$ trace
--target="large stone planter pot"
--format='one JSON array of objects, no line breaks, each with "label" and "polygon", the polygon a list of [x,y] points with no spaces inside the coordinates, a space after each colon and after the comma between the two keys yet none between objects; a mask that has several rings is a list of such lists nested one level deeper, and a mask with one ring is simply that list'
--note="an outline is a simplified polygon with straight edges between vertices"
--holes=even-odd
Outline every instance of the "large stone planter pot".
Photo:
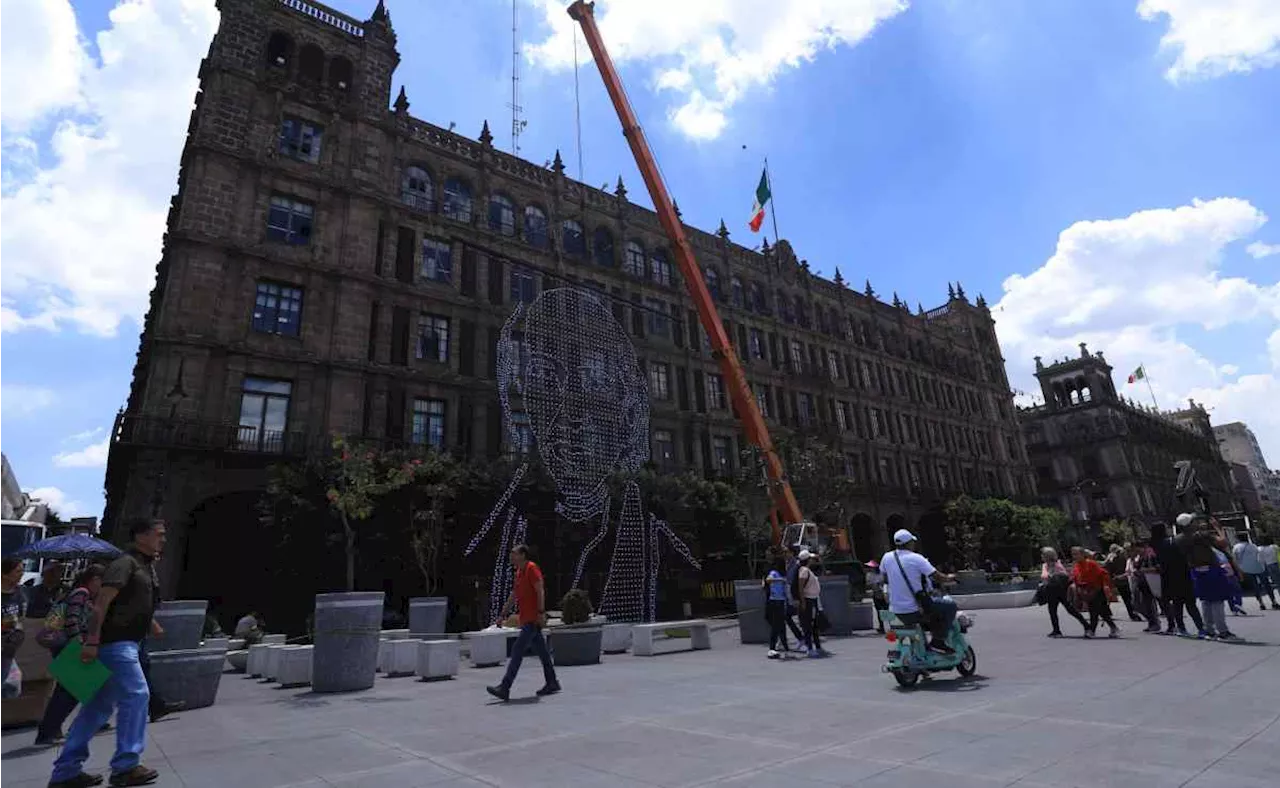
[{"label": "large stone planter pot", "polygon": [[768,642],[770,631],[765,615],[765,595],[760,580],[734,580],[735,605],[738,617],[741,644],[763,644]]},{"label": "large stone planter pot", "polygon": [[853,622],[849,578],[843,575],[825,575],[820,577],[821,589],[821,600],[824,611],[831,625],[828,636],[847,636],[853,632]]},{"label": "large stone planter pot", "polygon": [[550,631],[550,646],[555,666],[569,666],[595,664],[600,663],[603,644],[603,628],[598,625],[583,624],[562,626]]},{"label": "large stone planter pot", "polygon": [[602,650],[604,654],[617,654],[624,653],[631,647],[632,639],[632,625],[628,623],[605,623],[602,628]]},{"label": "large stone planter pot", "polygon": [[876,628],[876,613],[874,606],[871,602],[858,602],[851,605],[851,626],[854,631],[871,630]]},{"label": "large stone planter pot", "polygon": [[442,638],[446,632],[448,613],[448,597],[419,597],[409,599],[409,630],[412,637],[438,639]]},{"label": "large stone planter pot", "polygon": [[956,583],[961,592],[965,589],[971,589],[975,591],[982,589],[989,585],[987,580],[985,571],[981,570],[961,570],[956,573]]},{"label": "large stone planter pot", "polygon": [[371,688],[375,682],[384,599],[384,592],[348,592],[316,595],[312,687],[316,693],[353,691]]},{"label": "large stone planter pot", "polygon": [[155,613],[155,620],[164,630],[164,635],[157,637],[148,636],[146,646],[149,653],[180,649],[187,650],[199,648],[208,604],[207,600],[172,600],[161,602]]},{"label": "large stone planter pot", "polygon": [[223,671],[225,652],[222,648],[201,649],[159,651],[150,653],[150,680],[156,694],[170,701],[182,701],[187,709],[207,707],[214,704]]}]

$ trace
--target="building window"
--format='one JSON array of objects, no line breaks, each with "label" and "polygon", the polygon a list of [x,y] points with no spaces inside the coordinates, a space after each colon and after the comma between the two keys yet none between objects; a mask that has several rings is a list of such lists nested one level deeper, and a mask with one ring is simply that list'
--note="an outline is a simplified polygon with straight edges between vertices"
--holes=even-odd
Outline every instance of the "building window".
[{"label": "building window", "polygon": [[246,377],[242,384],[237,440],[237,447],[243,450],[270,452],[283,452],[291,392],[291,382],[250,377]]},{"label": "building window", "polygon": [[295,337],[299,335],[303,292],[301,288],[266,281],[258,282],[252,324],[253,330],[264,333]]},{"label": "building window", "polygon": [[534,446],[534,435],[531,427],[528,413],[523,411],[516,411],[511,414],[511,418],[508,453],[513,456],[526,456],[532,453]]},{"label": "building window", "polygon": [[763,359],[766,357],[765,350],[765,343],[763,330],[751,328],[749,334],[749,346],[751,358],[756,359]]},{"label": "building window", "polygon": [[719,274],[717,270],[711,267],[704,268],[705,281],[712,298],[718,301],[721,297]]},{"label": "building window", "polygon": [[667,257],[666,252],[660,249],[655,249],[650,257],[651,273],[651,278],[653,282],[663,286],[670,286],[672,282],[672,271],[671,264]]},{"label": "building window", "polygon": [[707,398],[710,409],[723,409],[726,407],[725,400],[725,393],[722,375],[717,374],[706,374],[706,380]]},{"label": "building window", "polygon": [[711,440],[712,462],[714,471],[721,474],[729,472],[732,468],[731,461],[731,457],[730,438],[719,436],[713,436]]},{"label": "building window", "polygon": [[885,421],[884,414],[880,409],[872,408],[871,412],[873,433],[873,437],[877,439],[887,437],[887,426]]},{"label": "building window", "polygon": [[432,211],[434,204],[433,193],[434,189],[433,182],[428,172],[420,166],[408,166],[402,174],[402,202],[409,206],[422,211]]},{"label": "building window", "polygon": [[922,467],[920,462],[914,460],[909,464],[910,484],[913,489],[919,489],[922,487],[923,475]]},{"label": "building window", "polygon": [[582,225],[577,220],[567,219],[562,222],[563,248],[565,253],[570,256],[581,257],[585,255],[586,250],[585,237]]},{"label": "building window", "polygon": [[660,467],[669,468],[675,465],[675,450],[673,434],[668,430],[655,430],[653,434],[654,454],[656,462]]},{"label": "building window", "polygon": [[834,410],[838,427],[841,432],[848,430],[848,404],[843,402],[837,402]]},{"label": "building window", "polygon": [[412,442],[421,445],[428,445],[437,449],[443,448],[445,440],[445,413],[446,405],[445,401],[436,399],[419,399],[414,400],[413,406],[412,437]]},{"label": "building window", "polygon": [[827,363],[829,375],[833,379],[838,379],[842,377],[841,372],[841,364],[839,354],[834,350],[827,350]]},{"label": "building window", "polygon": [[510,198],[500,194],[490,196],[488,218],[490,230],[509,237],[515,234],[515,207]]},{"label": "building window", "polygon": [[670,382],[670,366],[665,363],[652,363],[649,369],[650,388],[652,397],[663,401],[671,399]]},{"label": "building window", "polygon": [[450,283],[452,278],[452,249],[449,243],[429,237],[424,237],[422,243],[422,275],[428,280],[446,283]]},{"label": "building window", "polygon": [[613,237],[607,228],[601,226],[594,231],[593,246],[594,259],[597,265],[604,267],[613,267],[615,263]]},{"label": "building window", "polygon": [[537,296],[537,283],[535,273],[528,268],[517,266],[512,268],[510,278],[510,296],[512,303],[518,303],[531,304]]},{"label": "building window", "polygon": [[640,244],[634,241],[628,241],[625,248],[624,271],[628,274],[642,278],[645,276],[645,254],[643,249]]},{"label": "building window", "polygon": [[805,367],[805,356],[803,344],[799,341],[793,339],[790,344],[790,354],[793,367],[796,372],[803,371]]},{"label": "building window", "polygon": [[447,363],[449,356],[450,323],[447,317],[425,314],[419,318],[419,331],[416,352],[416,359]]},{"label": "building window", "polygon": [[741,308],[746,307],[745,292],[742,281],[737,275],[731,276],[731,302],[733,306]]},{"label": "building window", "polygon": [[751,282],[749,285],[749,297],[748,306],[751,310],[763,313],[767,312],[767,307],[766,298],[763,287],[758,282]]},{"label": "building window", "polygon": [[802,392],[798,395],[799,413],[801,423],[806,426],[811,425],[816,421],[816,411],[814,398],[812,394]]},{"label": "building window", "polygon": [[529,205],[524,209],[524,240],[531,245],[544,250],[548,245],[548,223],[546,215],[542,210],[535,206]]},{"label": "building window", "polygon": [[307,162],[315,163],[319,160],[323,130],[321,126],[295,118],[285,118],[282,123],[278,150],[281,155]]},{"label": "building window", "polygon": [[764,418],[769,418],[770,416],[768,405],[767,387],[759,384],[752,384],[753,391],[759,411]]},{"label": "building window", "polygon": [[460,222],[469,223],[472,219],[472,197],[470,187],[461,179],[457,177],[451,177],[445,181],[444,192],[443,214]]},{"label": "building window", "polygon": [[309,203],[278,195],[271,197],[267,225],[267,236],[272,240],[293,245],[308,245],[311,236],[314,211],[314,207]]},{"label": "building window", "polygon": [[666,311],[666,303],[657,299],[647,298],[645,304],[649,334],[664,337],[670,336],[670,321]]},{"label": "building window", "polygon": [[894,482],[894,476],[892,464],[889,458],[881,456],[878,460],[877,470],[879,483],[883,485],[892,485]]}]

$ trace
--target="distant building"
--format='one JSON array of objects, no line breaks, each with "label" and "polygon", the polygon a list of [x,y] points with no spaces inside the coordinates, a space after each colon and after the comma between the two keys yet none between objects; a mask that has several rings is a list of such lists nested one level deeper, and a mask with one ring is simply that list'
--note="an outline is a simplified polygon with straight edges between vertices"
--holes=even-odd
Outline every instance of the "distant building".
[{"label": "distant building", "polygon": [[23,491],[9,462],[6,455],[0,454],[2,461],[2,478],[3,520],[22,520],[38,523],[44,523],[49,513],[48,505],[37,499],[33,499]]},{"label": "distant building", "polygon": [[1250,485],[1255,491],[1261,505],[1280,507],[1280,475],[1269,469],[1259,443],[1253,431],[1243,422],[1234,422],[1215,426],[1213,432],[1223,458],[1228,462],[1241,464],[1247,469]]},{"label": "distant building", "polygon": [[1230,466],[1234,497],[1246,513],[1255,514],[1260,510],[1263,503],[1262,492],[1256,484],[1249,466],[1236,462],[1230,462]]},{"label": "distant building", "polygon": [[1205,409],[1194,401],[1184,410],[1168,413],[1134,403],[1116,394],[1111,368],[1101,352],[1091,354],[1082,342],[1079,357],[1046,365],[1036,357],[1036,372],[1046,404],[1019,410],[1022,430],[1043,503],[1061,508],[1076,524],[1093,525],[1107,519],[1167,520],[1183,508],[1174,495],[1177,461],[1190,459],[1215,511],[1234,509],[1230,470],[1219,454]]}]

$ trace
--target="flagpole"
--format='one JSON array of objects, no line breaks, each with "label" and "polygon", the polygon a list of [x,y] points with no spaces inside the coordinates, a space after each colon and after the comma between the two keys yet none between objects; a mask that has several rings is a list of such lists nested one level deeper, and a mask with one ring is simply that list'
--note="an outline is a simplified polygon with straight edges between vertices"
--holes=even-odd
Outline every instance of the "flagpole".
[{"label": "flagpole", "polygon": [[1159,411],[1159,406],[1155,396],[1153,388],[1150,381],[1150,378],[1145,369],[1145,363],[1140,366],[1143,372],[1143,378],[1147,383],[1150,395],[1152,397],[1153,405]]},{"label": "flagpole", "polygon": [[770,214],[775,235],[775,247],[779,240],[776,218],[776,196],[773,190],[772,179],[768,169],[767,155],[764,158],[764,168],[766,180],[769,188],[770,198]]}]

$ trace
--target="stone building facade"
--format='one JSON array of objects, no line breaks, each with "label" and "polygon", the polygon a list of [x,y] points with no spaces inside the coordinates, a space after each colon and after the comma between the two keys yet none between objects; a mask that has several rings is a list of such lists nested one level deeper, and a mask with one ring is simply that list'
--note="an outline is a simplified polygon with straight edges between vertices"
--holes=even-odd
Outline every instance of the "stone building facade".
[{"label": "stone building facade", "polygon": [[[161,564],[167,592],[202,559],[194,532],[217,532],[219,519],[255,516],[244,510],[270,463],[316,450],[334,433],[431,444],[472,457],[509,451],[495,389],[495,341],[514,304],[554,286],[595,289],[634,338],[650,385],[653,463],[661,469],[728,473],[740,461],[742,445],[723,382],[654,212],[632,203],[620,177],[612,194],[566,178],[558,151],[546,167],[497,151],[486,122],[473,140],[411,116],[403,87],[395,97],[396,35],[381,3],[364,23],[305,0],[220,0],[221,26],[205,59],[129,400],[117,423],[107,473],[107,526],[131,516],[161,515],[170,522],[172,557]],[[688,227],[691,242],[772,429],[821,433],[837,442],[860,494],[845,507],[862,554],[884,546],[886,528],[912,526],[956,492],[1031,497],[1034,491],[991,314],[956,285],[945,304],[928,312],[889,302],[814,275],[785,240],[759,253],[733,243],[723,223],[715,234]]]},{"label": "stone building facade", "polygon": [[1045,404],[1019,410],[1023,433],[1043,503],[1061,508],[1078,525],[1096,524],[1107,519],[1167,520],[1183,509],[1174,496],[1177,460],[1191,460],[1216,512],[1233,508],[1230,470],[1219,454],[1206,409],[1192,400],[1188,408],[1167,413],[1139,405],[1116,394],[1111,368],[1102,352],[1091,353],[1082,342],[1079,356],[1045,365],[1039,357],[1034,361]]},{"label": "stone building facade", "polygon": [[1221,454],[1226,461],[1243,466],[1243,472],[1232,470],[1238,480],[1239,493],[1244,500],[1256,499],[1257,508],[1263,505],[1280,508],[1280,474],[1273,473],[1268,467],[1264,454],[1254,432],[1244,422],[1232,422],[1224,425],[1215,425],[1213,429]]}]

